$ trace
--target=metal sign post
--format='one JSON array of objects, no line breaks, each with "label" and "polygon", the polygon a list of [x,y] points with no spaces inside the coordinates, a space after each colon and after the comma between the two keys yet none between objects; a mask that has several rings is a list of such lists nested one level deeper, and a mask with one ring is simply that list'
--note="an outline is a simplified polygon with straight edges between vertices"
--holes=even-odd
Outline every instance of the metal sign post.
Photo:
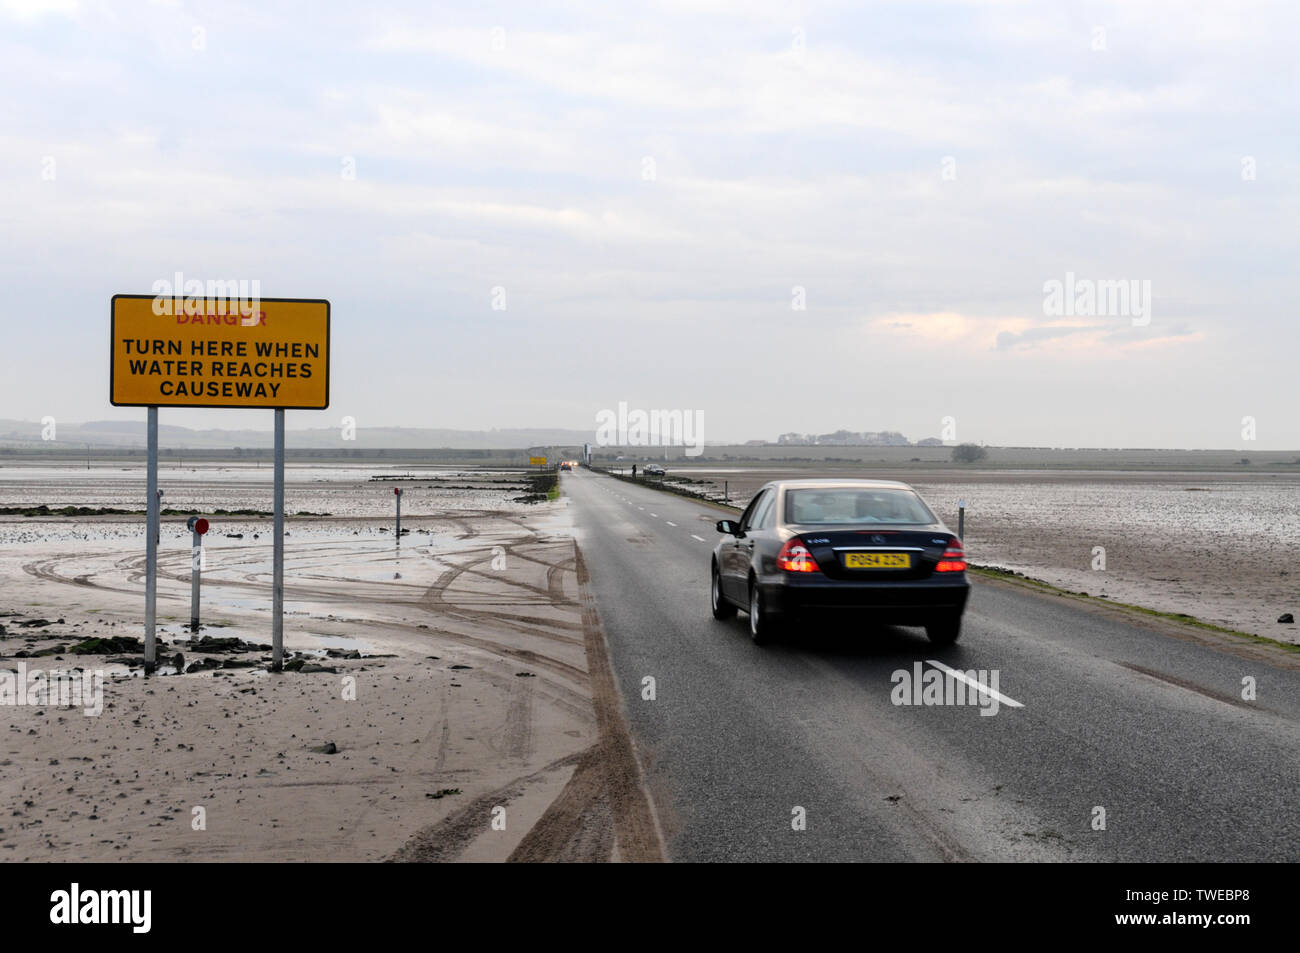
[{"label": "metal sign post", "polygon": [[160,527],[160,501],[158,487],[158,406],[149,406],[147,410],[147,506],[145,612],[145,644],[144,671],[147,676],[154,671],[156,656],[156,617],[157,555]]},{"label": "metal sign post", "polygon": [[[161,492],[158,488],[158,406],[267,408],[275,411],[273,618],[273,671],[283,670],[284,474],[284,412],[286,408],[324,410],[329,406],[330,356],[330,303],[325,299],[259,298],[251,300],[220,297],[118,294],[111,299],[109,392],[111,405],[148,408],[145,653],[145,674],[154,672],[156,661],[157,554],[160,543]],[[198,571],[192,581],[192,625],[197,625]]]},{"label": "metal sign post", "polygon": [[396,543],[400,547],[401,525],[401,506],[402,488],[394,488],[396,503]]},{"label": "metal sign post", "polygon": [[275,411],[274,488],[273,511],[274,532],[272,629],[273,641],[273,652],[272,671],[279,672],[283,670],[283,594],[284,550],[284,475],[285,453],[285,410],[278,407]]}]

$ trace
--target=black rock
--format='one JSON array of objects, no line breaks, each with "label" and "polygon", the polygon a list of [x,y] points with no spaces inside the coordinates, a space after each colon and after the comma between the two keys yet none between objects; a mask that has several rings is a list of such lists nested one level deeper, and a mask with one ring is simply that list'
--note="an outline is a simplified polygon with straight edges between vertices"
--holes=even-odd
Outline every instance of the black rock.
[{"label": "black rock", "polygon": [[205,635],[189,643],[189,651],[206,654],[249,651],[257,651],[257,646],[245,642],[235,637],[214,637]]},{"label": "black rock", "polygon": [[1294,624],[1294,619],[1292,613],[1284,613],[1277,619],[1278,623],[1287,624]]},{"label": "black rock", "polygon": [[61,655],[68,650],[68,646],[66,645],[59,645],[29,652],[26,657],[41,657],[55,655]]},{"label": "black rock", "polygon": [[87,639],[71,647],[69,651],[73,654],[82,655],[105,655],[126,652],[143,651],[144,646],[140,639],[129,636],[114,636],[116,637],[93,638]]}]

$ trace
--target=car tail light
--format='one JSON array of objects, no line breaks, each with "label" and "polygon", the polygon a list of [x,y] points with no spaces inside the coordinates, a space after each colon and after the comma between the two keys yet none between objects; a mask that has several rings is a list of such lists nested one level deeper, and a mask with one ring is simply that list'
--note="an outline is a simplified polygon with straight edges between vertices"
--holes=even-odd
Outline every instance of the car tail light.
[{"label": "car tail light", "polygon": [[947,545],[944,552],[935,568],[935,572],[964,572],[967,568],[967,563],[965,559],[963,546],[960,541],[954,538]]},{"label": "car tail light", "polygon": [[810,552],[797,536],[787,541],[778,554],[776,561],[779,568],[788,572],[797,572],[804,573],[820,571],[818,564]]}]

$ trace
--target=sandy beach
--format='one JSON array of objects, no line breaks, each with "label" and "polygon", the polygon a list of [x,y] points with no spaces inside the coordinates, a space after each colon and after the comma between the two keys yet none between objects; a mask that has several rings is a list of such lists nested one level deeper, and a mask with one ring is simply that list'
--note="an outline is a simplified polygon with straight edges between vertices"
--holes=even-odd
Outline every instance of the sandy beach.
[{"label": "sandy beach", "polygon": [[[293,671],[268,673],[270,522],[246,517],[213,533],[204,578],[204,645],[188,633],[190,553],[183,521],[164,524],[158,600],[163,674],[142,678],[130,652],[77,656],[69,650],[89,638],[141,637],[143,542],[139,518],[111,516],[76,521],[7,519],[0,529],[1,626],[0,670],[103,671],[102,714],[46,705],[6,705],[7,739],[0,753],[0,860],[470,861],[659,859],[658,839],[623,727],[596,617],[580,581],[580,564],[563,501],[529,506],[510,502],[510,488],[459,491],[460,509],[413,497],[400,549],[384,520],[363,516],[291,519],[286,550],[286,648]],[[357,483],[346,492],[362,502],[392,491]],[[221,639],[239,642],[233,651],[213,650]]]}]

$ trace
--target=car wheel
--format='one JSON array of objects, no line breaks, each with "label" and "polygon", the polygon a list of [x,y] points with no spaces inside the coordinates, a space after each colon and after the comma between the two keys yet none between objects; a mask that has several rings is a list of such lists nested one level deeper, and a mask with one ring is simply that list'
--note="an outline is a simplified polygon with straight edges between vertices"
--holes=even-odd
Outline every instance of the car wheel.
[{"label": "car wheel", "polygon": [[771,614],[767,611],[760,589],[754,580],[750,581],[749,617],[751,640],[758,645],[764,645],[772,642],[776,635],[777,627]]},{"label": "car wheel", "polygon": [[925,625],[928,639],[935,645],[950,645],[956,642],[960,635],[962,617],[960,613],[950,613],[933,620]]},{"label": "car wheel", "polygon": [[728,601],[722,593],[719,570],[715,561],[711,570],[711,592],[712,614],[715,619],[724,620],[734,618],[737,612],[737,607]]}]

